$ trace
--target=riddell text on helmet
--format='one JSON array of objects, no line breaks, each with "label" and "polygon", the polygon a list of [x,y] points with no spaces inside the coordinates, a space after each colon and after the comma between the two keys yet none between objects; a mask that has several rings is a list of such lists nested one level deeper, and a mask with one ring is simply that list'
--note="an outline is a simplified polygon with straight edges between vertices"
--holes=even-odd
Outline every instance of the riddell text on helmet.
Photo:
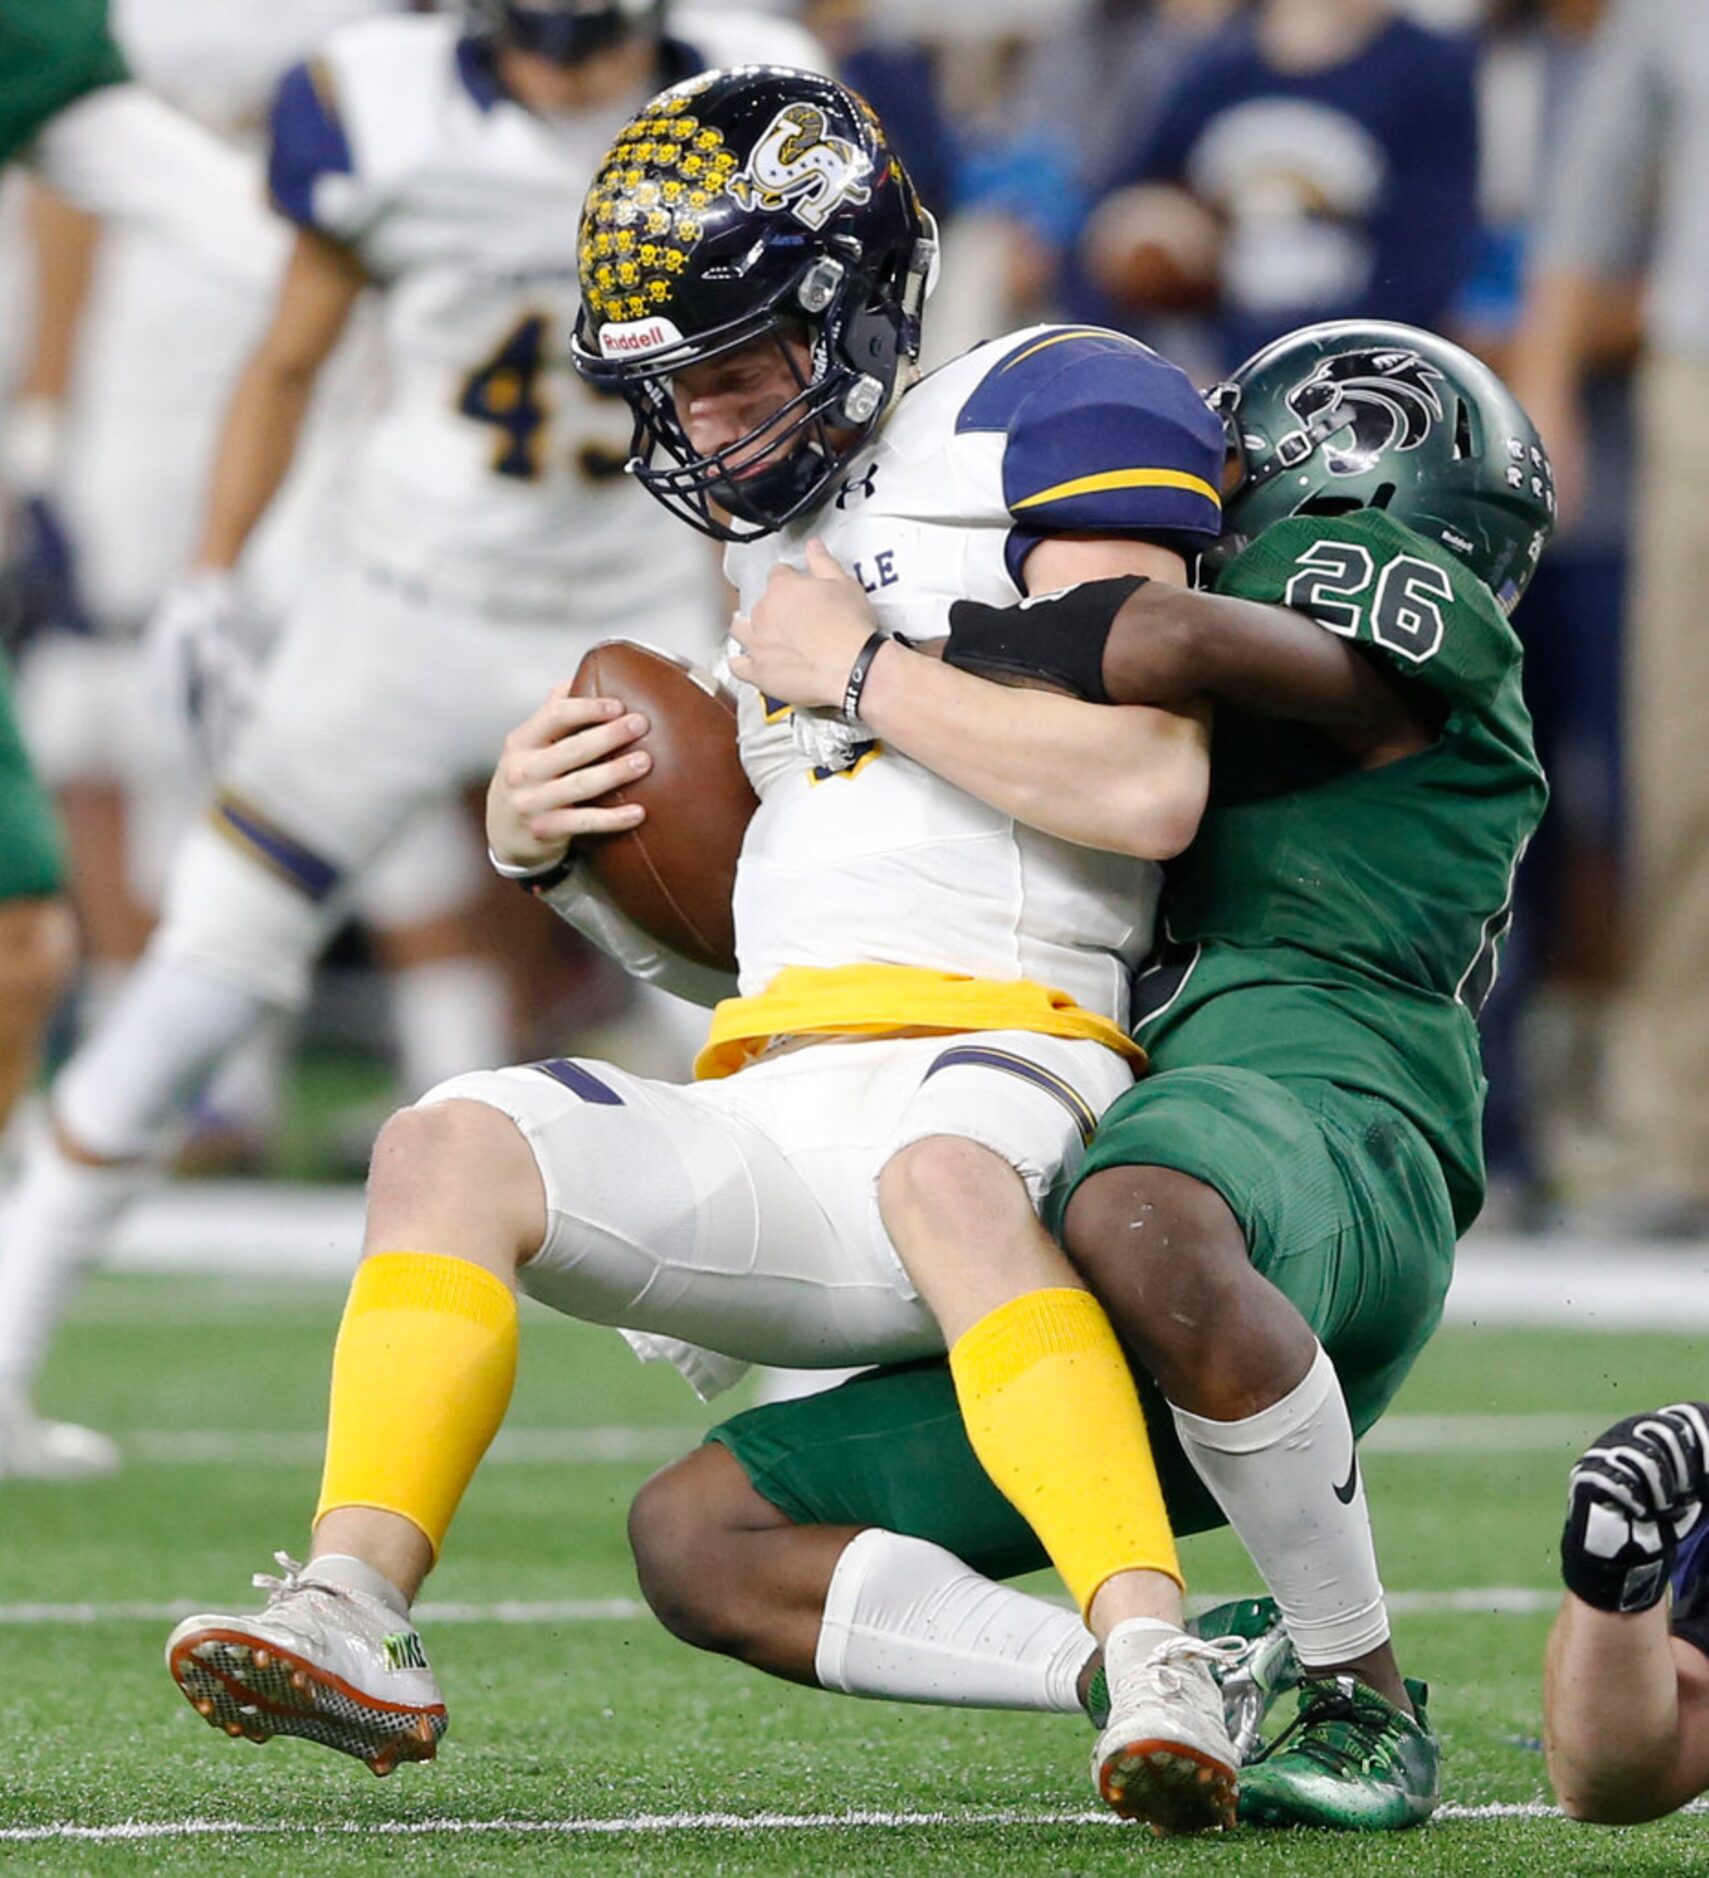
[{"label": "riddell text on helmet", "polygon": [[609,356],[653,352],[682,342],[683,336],[678,328],[668,319],[656,316],[644,320],[610,323],[600,329],[598,337],[602,355]]}]

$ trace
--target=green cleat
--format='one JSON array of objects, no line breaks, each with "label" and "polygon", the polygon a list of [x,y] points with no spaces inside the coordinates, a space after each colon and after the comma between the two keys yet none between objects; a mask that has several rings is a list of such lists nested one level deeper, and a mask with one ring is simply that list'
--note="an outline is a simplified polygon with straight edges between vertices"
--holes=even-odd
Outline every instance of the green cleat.
[{"label": "green cleat", "polygon": [[1301,1686],[1299,1713],[1283,1732],[1242,1771],[1239,1798],[1240,1823],[1261,1826],[1308,1826],[1355,1831],[1394,1831],[1421,1824],[1431,1816],[1439,1801],[1439,1749],[1426,1717],[1427,1688],[1421,1682],[1406,1682],[1417,1716],[1408,1716],[1375,1691],[1346,1675],[1329,1680],[1306,1679]]}]

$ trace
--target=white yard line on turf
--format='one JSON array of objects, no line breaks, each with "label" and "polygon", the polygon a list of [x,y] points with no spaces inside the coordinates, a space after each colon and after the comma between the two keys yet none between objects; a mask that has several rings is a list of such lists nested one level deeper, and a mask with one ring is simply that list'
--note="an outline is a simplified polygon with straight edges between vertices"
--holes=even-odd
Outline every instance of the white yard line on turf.
[{"label": "white yard line on turf", "polygon": [[[885,1830],[984,1827],[1128,1826],[1106,1810],[1025,1811],[1013,1808],[955,1813],[860,1810],[809,1814],[757,1813],[640,1814],[626,1817],[553,1821],[503,1818],[320,1823],[248,1822],[196,1818],[176,1821],[127,1821],[101,1826],[67,1823],[0,1828],[0,1842],[100,1842],[231,1836],[271,1836],[313,1838],[345,1836],[429,1837],[504,1834],[556,1837],[693,1832],[773,1832],[877,1828]],[[1433,1818],[1441,1822],[1557,1819],[1563,1817],[1556,1808],[1539,1801],[1440,1806]],[[1697,1815],[1709,1810],[1701,1800],[1682,1810]]]},{"label": "white yard line on turf", "polygon": [[[1567,1413],[1497,1414],[1390,1415],[1363,1439],[1366,1453],[1396,1455],[1576,1452],[1599,1425],[1598,1417]],[[487,1458],[495,1464],[658,1463],[687,1452],[700,1441],[703,1430],[693,1425],[518,1428],[501,1432]],[[141,1429],[120,1437],[129,1460],[146,1464],[186,1466],[241,1464],[307,1465],[320,1462],[325,1438],[319,1431],[188,1429]]]},{"label": "white yard line on turf", "polygon": [[[414,1613],[427,1626],[452,1624],[555,1625],[628,1621],[647,1616],[646,1607],[636,1599],[616,1597],[600,1599],[484,1602],[424,1601]],[[0,1628],[43,1626],[87,1626],[111,1622],[173,1622],[206,1608],[206,1601],[43,1601],[0,1604]],[[1388,1592],[1386,1601],[1391,1612],[1401,1615],[1530,1615],[1553,1610],[1559,1601],[1559,1591],[1532,1587],[1485,1587]],[[1205,1609],[1250,1592],[1198,1593],[1190,1600],[1193,1610]]]}]

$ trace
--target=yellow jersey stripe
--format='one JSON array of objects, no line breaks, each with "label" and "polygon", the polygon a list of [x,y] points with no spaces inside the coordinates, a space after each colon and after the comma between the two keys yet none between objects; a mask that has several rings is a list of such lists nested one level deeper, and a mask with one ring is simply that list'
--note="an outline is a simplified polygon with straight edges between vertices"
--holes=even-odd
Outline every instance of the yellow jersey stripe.
[{"label": "yellow jersey stripe", "polygon": [[1012,511],[1017,512],[1051,502],[1122,488],[1171,488],[1202,495],[1220,509],[1220,497],[1216,489],[1204,479],[1185,471],[1136,468],[1103,472],[1058,484],[1011,504]]},{"label": "yellow jersey stripe", "polygon": [[1090,338],[1118,340],[1144,350],[1142,343],[1108,329],[1100,328],[1079,328],[1052,335],[1036,343],[1005,363],[1002,369],[1006,373],[1038,353],[1053,346],[1074,340]]}]

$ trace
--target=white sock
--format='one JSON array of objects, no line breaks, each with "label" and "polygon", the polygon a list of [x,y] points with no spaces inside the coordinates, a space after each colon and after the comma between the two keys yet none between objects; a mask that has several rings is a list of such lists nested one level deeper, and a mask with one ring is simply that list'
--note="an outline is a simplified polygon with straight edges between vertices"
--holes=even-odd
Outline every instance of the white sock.
[{"label": "white sock", "polygon": [[1184,1634],[1181,1626],[1159,1618],[1137,1617],[1119,1622],[1110,1629],[1104,1645],[1104,1669],[1107,1688],[1113,1709],[1120,1704],[1125,1680],[1143,1666],[1163,1643]]},{"label": "white sock", "polygon": [[135,1164],[92,1166],[67,1160],[54,1144],[46,1119],[39,1116],[26,1142],[18,1182],[0,1212],[0,1395],[27,1401],[72,1288],[138,1194],[152,1181],[152,1169]]},{"label": "white sock", "polygon": [[412,1100],[443,1081],[472,1070],[499,1068],[512,1059],[509,989],[499,968],[488,960],[460,956],[395,971],[389,978],[392,1020],[398,1050],[400,1077]]},{"label": "white sock", "polygon": [[69,1136],[88,1152],[110,1160],[134,1160],[161,1153],[223,1058],[254,1029],[268,1005],[257,995],[211,975],[199,964],[151,945],[94,1032],[84,1042],[55,1081],[50,1098],[51,1109]]},{"label": "white sock", "polygon": [[1303,1665],[1329,1665],[1359,1656],[1388,1640],[1389,1627],[1362,1481],[1357,1470],[1353,1433],[1342,1393],[1326,1352],[1319,1346],[1310,1370],[1292,1392],[1256,1415],[1234,1422],[1213,1421],[1172,1408],[1182,1447],[1228,1518],[1275,1598]]},{"label": "white sock", "polygon": [[305,1575],[315,1577],[346,1590],[365,1593],[396,1613],[399,1618],[407,1620],[410,1613],[410,1601],[399,1587],[365,1562],[352,1555],[324,1554],[313,1558],[305,1569]]},{"label": "white sock", "polygon": [[822,1687],[847,1694],[941,1705],[1080,1713],[1076,1679],[1096,1645],[1073,1612],[984,1578],[939,1545],[871,1528],[854,1538],[838,1560],[826,1601],[814,1667]]},{"label": "white sock", "polygon": [[283,1012],[269,1011],[248,1037],[225,1056],[198,1103],[197,1126],[235,1130],[261,1140],[269,1139],[277,1130],[281,1105],[281,1082],[292,1038],[292,1022]]},{"label": "white sock", "polygon": [[103,1021],[57,1079],[50,1096],[51,1110],[74,1142],[113,1164],[92,1166],[63,1156],[45,1122],[25,1148],[19,1180],[0,1217],[0,1385],[27,1397],[72,1288],[86,1266],[101,1254],[125,1211],[151,1180],[153,1162],[223,1052],[246,1033],[264,1007],[258,998],[206,978],[186,962],[164,957],[152,946]]}]

